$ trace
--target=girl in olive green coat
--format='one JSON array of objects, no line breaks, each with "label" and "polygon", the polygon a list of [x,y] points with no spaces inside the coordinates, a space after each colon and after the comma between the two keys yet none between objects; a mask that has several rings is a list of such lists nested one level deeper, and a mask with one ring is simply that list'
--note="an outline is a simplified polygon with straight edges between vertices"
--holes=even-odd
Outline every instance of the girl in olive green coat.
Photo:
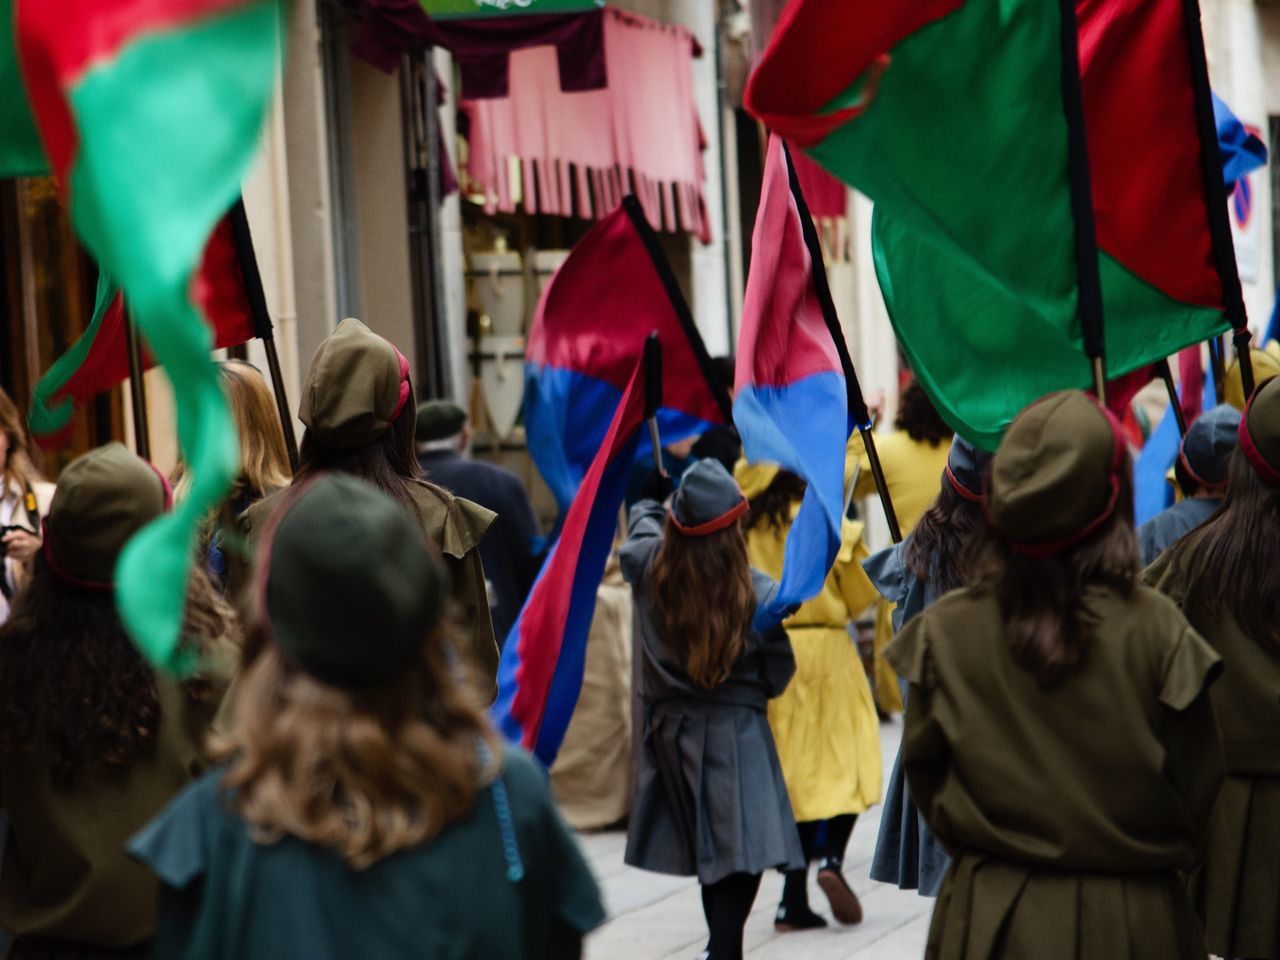
[{"label": "girl in olive green coat", "polygon": [[1135,960],[1204,960],[1203,936],[1179,875],[1197,860],[1222,778],[1222,756],[1208,690],[1220,660],[1165,596],[1138,584],[1137,544],[1131,521],[1130,460],[1113,418],[1084,393],[1052,394],[1019,415],[993,461],[988,487],[988,532],[979,535],[971,587],[948,594],[911,621],[885,654],[911,685],[903,746],[905,775],[920,811],[952,857],[935,909],[926,956],[940,960]]},{"label": "girl in olive green coat", "polygon": [[1224,659],[1223,677],[1213,688],[1213,703],[1222,734],[1228,776],[1214,811],[1204,864],[1191,875],[1191,895],[1203,921],[1210,951],[1228,958],[1280,958],[1280,378],[1258,389],[1239,427],[1240,445],[1233,454],[1224,506],[1212,519],[1174,545],[1146,574],[1146,579],[1172,598]]}]

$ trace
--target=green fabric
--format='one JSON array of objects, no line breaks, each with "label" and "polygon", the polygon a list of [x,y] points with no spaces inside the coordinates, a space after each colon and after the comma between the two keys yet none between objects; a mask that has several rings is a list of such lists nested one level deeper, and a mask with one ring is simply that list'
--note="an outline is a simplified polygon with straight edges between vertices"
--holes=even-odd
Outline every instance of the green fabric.
[{"label": "green fabric", "polygon": [[492,789],[482,789],[470,814],[434,839],[352,872],[335,852],[287,835],[272,843],[255,842],[246,824],[226,804],[217,770],[193,785],[129,844],[131,853],[152,868],[162,881],[161,920],[153,955],[158,960],[311,960],[315,958],[432,958],[436,960],[577,960],[581,937],[605,919],[600,894],[583,855],[552,802],[544,771],[524,753],[507,750],[501,771],[524,877],[511,883]]},{"label": "green fabric", "polygon": [[302,393],[298,417],[317,441],[329,449],[344,450],[369,444],[379,439],[393,421],[399,401],[402,381],[399,354],[390,342],[374,333],[358,319],[347,318],[322,342],[312,361]]},{"label": "green fabric", "polygon": [[197,23],[135,39],[116,56],[89,69],[68,93],[81,143],[69,178],[72,218],[87,248],[124,289],[140,331],[174,385],[179,440],[193,479],[188,498],[173,512],[146,528],[125,548],[116,574],[121,617],[148,659],[167,670],[187,670],[194,664],[179,651],[178,638],[190,559],[198,522],[221,501],[237,470],[237,447],[233,423],[210,356],[212,333],[190,300],[192,279],[212,227],[236,199],[242,175],[252,157],[276,77],[279,52],[277,0],[261,0]]},{"label": "green fabric", "polygon": [[603,0],[421,0],[423,6],[429,15],[443,20],[465,18],[480,18],[573,12],[597,9],[603,5]]},{"label": "green fabric", "polygon": [[1108,416],[1091,396],[1079,391],[1064,391],[1047,396],[1022,412],[1014,421],[991,462],[987,495],[987,511],[992,525],[1004,536],[1021,543],[1051,543],[1069,538],[1097,520],[1115,501],[1115,466],[1117,438]]},{"label": "green fabric", "polygon": [[131,536],[165,511],[168,496],[163,481],[152,468],[121,444],[113,443],[89,452],[73,461],[60,475],[46,521],[47,547],[59,569],[78,579],[95,583],[110,583],[120,551]]},{"label": "green fabric", "polygon": [[100,270],[91,322],[85,331],[67,351],[63,353],[38,381],[32,390],[28,424],[33,434],[40,437],[56,434],[70,424],[75,412],[74,398],[66,395],[51,406],[52,399],[76,373],[92,351],[104,318],[119,290],[104,271]]},{"label": "green fabric", "polygon": [[415,436],[417,442],[422,443],[454,437],[461,432],[467,421],[467,412],[455,403],[445,400],[432,400],[420,404],[417,409],[417,422]]},{"label": "green fabric", "polygon": [[1178,872],[1191,867],[1201,851],[1223,776],[1222,750],[1208,690],[1222,663],[1166,596],[1140,586],[1130,596],[1092,585],[1078,598],[1092,628],[1089,649],[1081,664],[1056,683],[1045,687],[1013,658],[996,597],[971,590],[955,590],[912,619],[885,652],[885,657],[911,685],[902,744],[903,769],[921,814],[955,858],[940,893],[931,928],[929,956],[944,960],[1130,960],[1135,956],[1202,960],[1206,952]]},{"label": "green fabric", "polygon": [[31,112],[20,70],[16,42],[16,0],[0,0],[0,178],[41,175],[48,172],[48,163]]},{"label": "green fabric", "polygon": [[310,484],[279,521],[270,543],[267,607],[275,640],[289,659],[327,683],[350,688],[384,682],[401,674],[420,652],[426,637],[439,621],[449,589],[443,569],[429,554],[421,529],[405,522],[403,506],[372,486],[347,474],[328,474]]}]

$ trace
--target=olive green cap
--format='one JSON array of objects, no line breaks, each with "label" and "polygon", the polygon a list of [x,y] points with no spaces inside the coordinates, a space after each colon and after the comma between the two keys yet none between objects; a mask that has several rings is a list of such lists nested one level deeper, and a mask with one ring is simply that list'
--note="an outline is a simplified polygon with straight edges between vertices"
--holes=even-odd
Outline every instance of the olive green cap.
[{"label": "olive green cap", "polygon": [[286,657],[323,682],[348,689],[392,680],[416,658],[432,628],[439,622],[449,591],[446,573],[427,546],[419,524],[407,522],[404,507],[366,482],[346,474],[329,473],[311,482],[275,519],[265,542],[265,569],[259,571],[264,608],[276,643]]},{"label": "olive green cap", "polygon": [[120,552],[133,534],[165,511],[169,503],[169,486],[153,467],[117,442],[83,454],[62,471],[44,525],[42,550],[52,572],[62,581],[89,588],[109,589],[113,584],[114,571]]},{"label": "olive green cap", "polygon": [[451,401],[438,399],[424,402],[417,407],[416,442],[423,443],[445,439],[459,435],[466,423],[468,414],[461,407]]},{"label": "olive green cap", "polygon": [[299,418],[322,446],[337,450],[351,449],[376,441],[404,408],[411,395],[408,362],[390,342],[372,332],[359,319],[347,318],[322,342],[313,359],[302,394]]},{"label": "olive green cap", "polygon": [[1117,502],[1126,445],[1113,417],[1090,396],[1077,390],[1050,394],[1025,409],[1009,427],[992,462],[988,490],[988,517],[993,527],[1020,552],[1030,556],[1051,556],[1079,543],[1112,514]]},{"label": "olive green cap", "polygon": [[1239,438],[1241,450],[1257,474],[1270,485],[1280,487],[1280,378],[1274,378],[1257,389],[1247,405],[1239,426]]},{"label": "olive green cap", "polygon": [[[1280,359],[1268,352],[1255,347],[1250,349],[1251,364],[1254,378],[1255,389],[1280,374]],[[1224,379],[1223,400],[1238,410],[1243,410],[1247,400],[1244,391],[1239,359],[1237,358],[1227,369]]]}]

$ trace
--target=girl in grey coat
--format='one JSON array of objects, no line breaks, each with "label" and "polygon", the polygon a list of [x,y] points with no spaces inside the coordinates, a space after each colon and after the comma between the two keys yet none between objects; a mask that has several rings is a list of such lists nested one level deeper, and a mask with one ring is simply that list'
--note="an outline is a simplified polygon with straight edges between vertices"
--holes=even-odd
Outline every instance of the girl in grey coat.
[{"label": "girl in grey coat", "polygon": [[740,521],[748,505],[734,480],[718,461],[704,460],[691,467],[666,505],[642,499],[630,512],[629,537],[621,551],[622,574],[633,585],[639,626],[644,729],[635,800],[628,833],[626,862],[643,869],[678,875],[698,875],[709,933],[708,960],[738,960],[742,955],[742,932],[765,869],[798,869],[804,861],[765,709],[768,699],[781,693],[794,672],[794,658],[784,631],[779,627],[762,634],[751,628],[756,606],[769,598],[777,584],[749,567]]}]

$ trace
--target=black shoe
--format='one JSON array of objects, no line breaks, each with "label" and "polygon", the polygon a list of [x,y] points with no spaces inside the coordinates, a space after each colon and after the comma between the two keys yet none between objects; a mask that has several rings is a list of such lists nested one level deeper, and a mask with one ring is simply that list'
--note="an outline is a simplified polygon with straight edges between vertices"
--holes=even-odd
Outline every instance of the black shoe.
[{"label": "black shoe", "polygon": [[817,882],[828,900],[836,920],[845,925],[856,925],[863,920],[863,912],[859,899],[847,883],[841,871],[841,861],[834,858],[826,858],[819,862]]},{"label": "black shoe", "polygon": [[775,919],[775,930],[782,932],[787,932],[826,928],[828,924],[827,920],[814,912],[806,905],[801,908],[788,908],[785,904],[780,904]]}]

